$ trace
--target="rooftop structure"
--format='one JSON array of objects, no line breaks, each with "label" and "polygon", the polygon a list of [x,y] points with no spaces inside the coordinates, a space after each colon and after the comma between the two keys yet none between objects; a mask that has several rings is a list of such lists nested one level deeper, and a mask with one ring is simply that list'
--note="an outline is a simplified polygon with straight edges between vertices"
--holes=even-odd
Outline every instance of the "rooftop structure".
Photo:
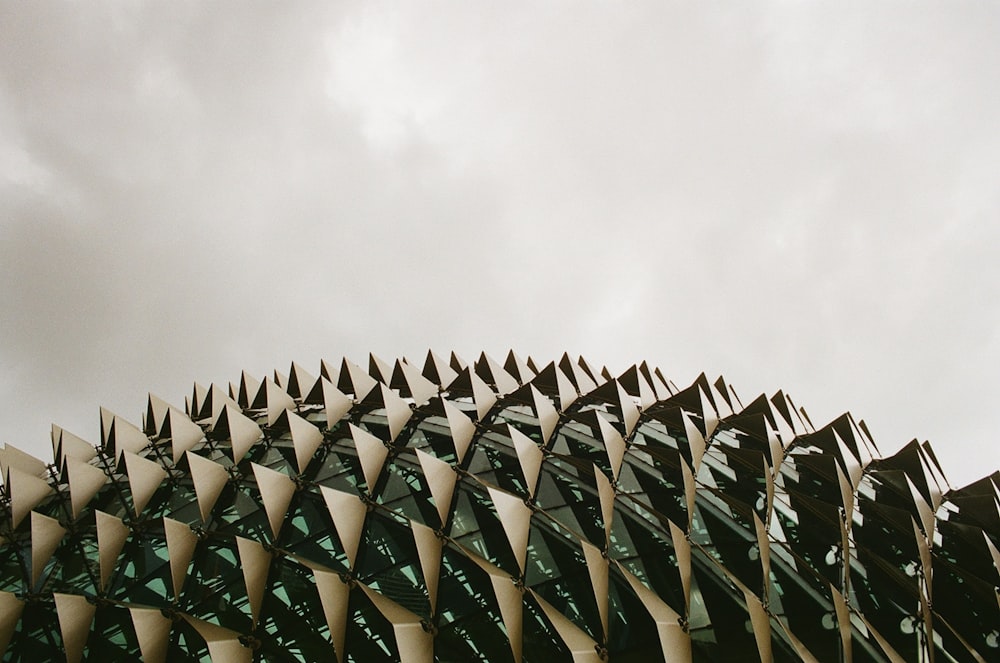
[{"label": "rooftop structure", "polygon": [[764,661],[983,661],[1000,659],[1000,472],[963,488],[950,488],[929,445],[915,441],[883,458],[864,423],[846,414],[818,429],[784,392],[743,403],[726,381],[701,378],[681,389],[644,363],[617,375],[567,356],[545,365],[510,353],[502,364],[484,355],[472,363],[429,353],[423,364],[370,358],[367,370],[345,359],[312,375],[298,365],[259,381],[246,374],[229,386],[196,386],[182,409],[151,395],[140,425],[101,409],[101,440],[97,447],[54,425],[52,463],[41,462],[9,445],[0,452],[5,498],[0,514],[0,646],[5,660],[130,661],[439,661],[745,661],[755,653]]}]

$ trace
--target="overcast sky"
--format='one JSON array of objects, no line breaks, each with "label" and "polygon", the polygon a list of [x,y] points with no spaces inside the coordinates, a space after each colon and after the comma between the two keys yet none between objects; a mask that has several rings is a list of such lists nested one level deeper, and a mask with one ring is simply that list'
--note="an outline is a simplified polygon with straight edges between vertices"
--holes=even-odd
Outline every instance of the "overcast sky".
[{"label": "overcast sky", "polygon": [[482,349],[501,360],[509,348],[546,364],[566,350],[619,373],[644,358],[682,386],[704,372],[727,377],[744,401],[782,388],[820,424],[848,410],[867,422],[883,452],[893,452],[914,437],[930,440],[955,486],[1000,467],[995,424],[1000,382],[1000,4],[989,2],[670,3],[658,2],[327,3],[3,3],[0,7],[0,440],[49,458],[50,422],[98,442],[100,404],[139,424],[148,391],[180,406],[194,383],[237,381],[243,369],[260,378],[295,361],[317,373],[320,359],[423,358],[429,348],[473,360]]}]

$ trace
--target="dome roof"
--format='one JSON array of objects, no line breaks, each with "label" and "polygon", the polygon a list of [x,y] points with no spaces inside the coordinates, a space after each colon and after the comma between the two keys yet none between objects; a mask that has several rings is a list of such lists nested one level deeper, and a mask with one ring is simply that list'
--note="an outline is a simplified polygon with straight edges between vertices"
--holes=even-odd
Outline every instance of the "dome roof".
[{"label": "dome roof", "polygon": [[961,489],[950,488],[929,445],[915,441],[882,458],[864,423],[846,414],[818,429],[784,392],[743,403],[726,381],[700,378],[681,389],[643,362],[618,376],[566,355],[545,365],[510,353],[502,364],[484,354],[472,364],[430,353],[424,362],[322,363],[317,377],[297,366],[260,381],[245,374],[229,387],[196,385],[182,410],[151,395],[141,426],[101,409],[101,442],[97,447],[54,425],[54,462],[48,465],[9,445],[0,452],[5,498],[0,527],[0,648],[6,660],[283,661],[635,661],[744,660],[755,651],[762,660],[921,660],[933,650],[943,660],[997,660],[999,656],[1000,472]]}]

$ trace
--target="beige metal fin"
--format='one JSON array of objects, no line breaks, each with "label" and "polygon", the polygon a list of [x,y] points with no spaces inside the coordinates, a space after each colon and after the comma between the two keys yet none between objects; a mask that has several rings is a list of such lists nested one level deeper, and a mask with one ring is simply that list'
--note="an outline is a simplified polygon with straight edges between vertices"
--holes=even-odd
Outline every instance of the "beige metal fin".
[{"label": "beige metal fin", "polygon": [[10,444],[6,444],[0,450],[0,470],[6,480],[8,471],[15,468],[33,477],[44,477],[46,474],[46,463],[30,454],[25,452]]},{"label": "beige metal fin", "polygon": [[286,414],[294,449],[299,473],[305,472],[314,455],[323,441],[323,435],[317,427],[304,418],[289,410]]},{"label": "beige metal fin", "polygon": [[121,519],[101,511],[96,511],[95,516],[99,558],[100,576],[100,591],[105,591],[109,580],[117,564],[118,558],[129,534],[130,530]]},{"label": "beige metal fin", "polygon": [[79,663],[82,659],[96,610],[96,605],[90,603],[84,596],[69,594],[54,593],[53,597],[55,602],[58,620],[66,656],[67,663]]},{"label": "beige metal fin", "polygon": [[139,515],[167,476],[167,472],[158,463],[139,456],[129,451],[123,452],[134,509],[137,516]]},{"label": "beige metal fin", "polygon": [[690,532],[693,525],[693,519],[696,501],[696,483],[694,477],[694,473],[685,459],[681,458],[682,480],[683,478],[688,521],[686,531]]},{"label": "beige metal fin", "polygon": [[264,436],[259,426],[253,420],[242,414],[239,409],[228,403],[220,416],[226,417],[231,443],[233,458],[235,463],[239,463],[256,442]]},{"label": "beige metal fin", "polygon": [[312,375],[301,366],[293,361],[290,366],[289,373],[289,379],[286,388],[287,393],[294,398],[300,400],[305,400],[312,390],[316,382],[317,378]]},{"label": "beige metal fin", "polygon": [[527,489],[527,493],[529,497],[534,495],[544,456],[540,447],[531,439],[509,424],[507,428],[514,445]]},{"label": "beige metal fin", "polygon": [[372,494],[388,454],[388,449],[382,441],[366,431],[350,423],[350,432],[356,447],[366,484],[367,492]]},{"label": "beige metal fin", "polygon": [[615,380],[617,396],[622,415],[623,422],[625,426],[626,436],[631,435],[635,428],[639,420],[640,412],[633,399],[619,382]]},{"label": "beige metal fin", "polygon": [[440,520],[441,528],[445,526],[451,506],[455,486],[459,477],[453,467],[449,464],[419,449],[416,452],[418,460],[427,482],[436,506]]},{"label": "beige metal fin", "polygon": [[167,415],[172,406],[164,400],[151,393],[147,393],[147,406],[144,430],[154,436],[160,433]]},{"label": "beige metal fin", "polygon": [[580,539],[593,592],[601,620],[604,638],[606,642],[609,632],[609,562],[603,555],[601,550],[587,541]]},{"label": "beige metal fin", "polygon": [[347,414],[348,414],[353,406],[353,401],[336,387],[333,383],[321,377],[325,412],[328,428],[332,428]]},{"label": "beige metal fin", "polygon": [[692,574],[691,563],[691,545],[684,531],[672,521],[668,521],[671,535],[671,539],[675,552],[678,570],[680,575],[687,613],[690,614],[691,602],[691,578]]},{"label": "beige metal fin", "polygon": [[559,397],[559,402],[560,410],[565,412],[570,405],[577,400],[578,396],[576,388],[572,382],[561,368],[557,364],[553,364]]},{"label": "beige metal fin", "polygon": [[109,436],[113,441],[116,462],[120,461],[124,452],[138,453],[144,449],[150,444],[150,440],[138,427],[119,416],[112,414]]},{"label": "beige metal fin", "polygon": [[522,591],[508,573],[471,551],[463,549],[466,555],[489,575],[508,637],[515,663],[521,663],[523,652],[523,596]]},{"label": "beige metal fin", "polygon": [[463,412],[449,401],[442,400],[456,454],[458,464],[463,461],[476,431],[475,423]]},{"label": "beige metal fin", "polygon": [[577,626],[557,609],[548,603],[536,593],[529,589],[528,591],[535,599],[546,617],[569,650],[573,658],[574,663],[601,663],[597,650],[597,643],[585,632]]},{"label": "beige metal fin", "polygon": [[214,506],[219,496],[229,479],[229,474],[226,468],[208,459],[191,452],[187,452],[188,463],[194,486],[203,522],[207,522]]},{"label": "beige metal fin", "polygon": [[497,396],[489,386],[478,375],[475,371],[469,368],[470,383],[472,388],[474,402],[476,406],[478,420],[482,421],[497,401]]},{"label": "beige metal fin", "polygon": [[424,630],[420,617],[405,608],[394,601],[360,582],[358,585],[377,609],[392,625],[397,647],[400,663],[432,663],[434,659],[433,652],[433,639],[430,633]]},{"label": "beige metal fin", "polygon": [[621,565],[616,563],[618,568],[655,623],[660,642],[665,663],[691,663],[692,659],[691,642],[690,635],[686,633],[681,625],[681,616],[662,600],[658,594],[644,584]]},{"label": "beige metal fin", "polygon": [[276,540],[279,533],[293,496],[296,490],[296,483],[285,474],[254,463],[252,463],[252,467],[273,535]]},{"label": "beige metal fin", "polygon": [[268,425],[271,426],[277,421],[281,414],[287,410],[293,410],[297,407],[294,399],[283,389],[274,382],[266,378],[261,388],[265,390],[266,398],[267,417]]},{"label": "beige metal fin", "polygon": [[438,386],[423,376],[418,369],[405,361],[396,360],[396,370],[401,372],[411,396],[418,407],[424,404],[431,398],[437,394],[439,390]]},{"label": "beige metal fin", "polygon": [[852,629],[849,609],[846,601],[843,595],[830,583],[830,589],[836,613],[842,648],[843,663],[852,663]]},{"label": "beige metal fin", "polygon": [[186,451],[193,449],[196,445],[204,439],[204,431],[180,410],[171,407],[167,415],[170,426],[172,453],[173,462],[176,464]]},{"label": "beige metal fin", "polygon": [[626,448],[625,442],[618,430],[602,416],[598,413],[596,417],[598,421],[602,440],[604,443],[613,474],[614,480],[617,481],[621,468]]},{"label": "beige metal fin", "polygon": [[65,458],[72,457],[84,461],[89,461],[97,455],[97,449],[93,445],[74,434],[63,429],[59,429],[59,445],[61,456],[58,460],[60,461]]},{"label": "beige metal fin", "polygon": [[342,362],[342,364],[339,376],[338,388],[346,393],[352,393],[357,401],[363,400],[379,383],[360,367],[345,358]]},{"label": "beige metal fin", "polygon": [[380,383],[379,387],[381,394],[382,401],[385,407],[391,441],[395,439],[403,429],[413,413],[408,403],[385,384]]},{"label": "beige metal fin", "polygon": [[526,555],[530,529],[531,510],[524,502],[522,498],[493,487],[488,487],[488,491],[496,509],[502,526],[518,564],[522,575],[525,570]]},{"label": "beige metal fin", "polygon": [[17,598],[15,594],[4,591],[0,591],[0,657],[2,657],[15,631],[24,607],[24,602]]},{"label": "beige metal fin", "polygon": [[424,579],[424,583],[427,590],[432,615],[436,613],[436,605],[444,541],[438,537],[432,528],[411,520],[411,526]]},{"label": "beige metal fin", "polygon": [[108,478],[104,471],[88,463],[72,457],[66,457],[67,469],[73,519],[78,518],[82,509],[100,490],[106,483]]},{"label": "beige metal fin", "polygon": [[367,507],[363,501],[356,495],[321,486],[321,492],[323,496],[351,568],[353,569],[363,532]]},{"label": "beige metal fin", "polygon": [[759,598],[749,591],[745,591],[744,595],[756,641],[759,655],[761,661],[773,661],[772,650],[770,617]]},{"label": "beige metal fin", "polygon": [[253,658],[253,650],[243,646],[239,640],[240,634],[232,630],[183,614],[184,619],[197,631],[206,642],[212,663],[251,663]]},{"label": "beige metal fin", "polygon": [[12,525],[15,529],[33,509],[52,492],[52,488],[47,481],[27,473],[16,467],[7,467],[6,471],[7,491],[10,498]]},{"label": "beige metal fin", "polygon": [[610,546],[610,537],[613,524],[615,491],[610,481],[602,470],[595,464],[593,467],[598,494],[605,533],[605,550]]},{"label": "beige metal fin", "polygon": [[66,531],[57,520],[32,511],[31,516],[32,578],[31,587],[35,587],[45,567],[58,547]]},{"label": "beige metal fin", "polygon": [[682,410],[681,412],[690,450],[692,455],[694,473],[697,474],[701,461],[706,449],[706,444],[705,439],[700,430],[687,413]]},{"label": "beige metal fin", "polygon": [[558,425],[559,419],[559,412],[548,397],[540,392],[534,385],[530,385],[530,390],[532,397],[534,408],[536,412],[542,436],[543,443],[547,444]]},{"label": "beige metal fin", "polygon": [[172,624],[172,620],[162,614],[161,609],[129,606],[129,610],[135,632],[139,645],[143,663],[167,663],[167,652]]},{"label": "beige metal fin", "polygon": [[188,570],[198,542],[198,537],[187,524],[165,517],[163,522],[172,580],[172,587],[175,600],[179,600],[183,590],[183,586],[188,574]]},{"label": "beige metal fin", "polygon": [[253,624],[255,629],[259,620],[272,555],[258,542],[240,537],[236,537],[240,561],[252,615]]},{"label": "beige metal fin", "polygon": [[342,582],[338,574],[327,570],[314,569],[314,577],[329,630],[336,657],[339,663],[345,663],[345,645],[350,587]]}]

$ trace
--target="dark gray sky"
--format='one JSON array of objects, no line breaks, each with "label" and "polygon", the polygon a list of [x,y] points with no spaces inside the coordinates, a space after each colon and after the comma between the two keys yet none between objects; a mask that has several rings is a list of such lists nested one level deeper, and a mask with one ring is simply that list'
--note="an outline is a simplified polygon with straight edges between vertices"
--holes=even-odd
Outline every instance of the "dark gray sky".
[{"label": "dark gray sky", "polygon": [[148,390],[180,406],[193,384],[237,380],[243,368],[259,378],[296,360],[315,373],[320,359],[422,357],[428,348],[473,359],[482,348],[501,360],[508,347],[545,362],[568,350],[617,371],[646,358],[679,384],[723,373],[745,400],[783,388],[820,424],[848,410],[867,421],[884,453],[916,437],[931,440],[954,485],[973,480],[1000,466],[993,419],[1000,391],[1000,6],[995,3],[654,3],[282,3],[3,3],[0,17],[0,440],[47,457],[51,421],[97,442],[100,404],[138,423]]}]

